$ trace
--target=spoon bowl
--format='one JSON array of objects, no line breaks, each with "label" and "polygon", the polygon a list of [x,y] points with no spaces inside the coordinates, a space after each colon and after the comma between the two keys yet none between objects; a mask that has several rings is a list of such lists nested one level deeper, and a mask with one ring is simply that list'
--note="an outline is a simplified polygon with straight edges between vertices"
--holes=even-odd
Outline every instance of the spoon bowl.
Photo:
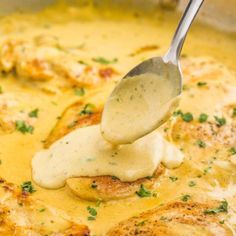
[{"label": "spoon bowl", "polygon": [[168,119],[178,104],[179,98],[182,88],[182,75],[179,66],[170,62],[165,62],[163,58],[159,57],[154,57],[141,63],[131,70],[119,83],[113,91],[105,105],[102,117],[101,128],[104,138],[109,141],[111,140],[113,144],[117,144],[132,143],[137,139],[149,133],[153,130],[157,128]]}]

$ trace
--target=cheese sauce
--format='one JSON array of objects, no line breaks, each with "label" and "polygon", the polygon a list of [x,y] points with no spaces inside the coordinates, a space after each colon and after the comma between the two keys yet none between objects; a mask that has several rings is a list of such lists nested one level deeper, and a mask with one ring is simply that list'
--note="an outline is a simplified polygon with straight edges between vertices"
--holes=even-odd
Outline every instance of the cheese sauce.
[{"label": "cheese sauce", "polygon": [[157,127],[172,111],[171,107],[173,107],[177,100],[176,96],[178,92],[176,91],[178,86],[173,86],[174,79],[167,75],[169,73],[155,74],[151,72],[131,77],[127,77],[121,81],[112,93],[105,105],[102,117],[101,130],[105,139],[114,144],[131,143],[141,136],[146,134]]},{"label": "cheese sauce", "polygon": [[167,166],[176,167],[180,165],[183,160],[183,154],[173,145],[164,140],[158,132],[154,132],[138,140],[132,144],[124,145],[118,147],[114,147],[103,139],[100,133],[100,127],[98,125],[77,129],[56,142],[48,150],[42,151],[36,154],[32,161],[33,177],[36,183],[43,187],[50,188],[55,188],[62,187],[65,183],[66,179],[71,177],[90,176],[97,176],[108,175],[117,177],[123,181],[132,181],[152,175],[162,160]]}]

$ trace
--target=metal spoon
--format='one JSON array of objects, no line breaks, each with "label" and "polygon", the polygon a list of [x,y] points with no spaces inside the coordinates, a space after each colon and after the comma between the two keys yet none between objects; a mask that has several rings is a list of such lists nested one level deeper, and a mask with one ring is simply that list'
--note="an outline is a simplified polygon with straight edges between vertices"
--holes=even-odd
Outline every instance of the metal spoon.
[{"label": "metal spoon", "polygon": [[123,78],[114,89],[106,102],[102,116],[101,129],[102,134],[105,139],[110,142],[117,145],[130,143],[156,129],[168,119],[178,103],[179,97],[182,91],[182,76],[179,61],[180,53],[187,33],[194,19],[204,0],[190,0],[188,5],[181,19],[172,41],[170,48],[163,57],[155,57],[147,60],[141,63],[134,68],[127,74]]}]

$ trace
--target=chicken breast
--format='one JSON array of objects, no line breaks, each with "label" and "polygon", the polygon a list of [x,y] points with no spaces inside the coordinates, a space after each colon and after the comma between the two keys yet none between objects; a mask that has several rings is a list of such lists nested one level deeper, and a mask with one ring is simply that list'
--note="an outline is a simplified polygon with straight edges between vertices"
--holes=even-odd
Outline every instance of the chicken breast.
[{"label": "chicken breast", "polygon": [[87,226],[73,222],[66,214],[50,206],[46,205],[40,201],[36,200],[31,197],[29,192],[23,191],[19,188],[10,183],[8,183],[4,180],[0,178],[0,235],[9,236],[15,235],[16,236],[42,236],[46,235],[51,236],[55,235],[66,236],[89,236],[89,230]]},{"label": "chicken breast", "polygon": [[[223,220],[227,211],[227,206],[225,203],[213,202],[204,203],[192,202],[171,202],[164,206],[161,206],[151,210],[144,212],[139,215],[126,220],[120,223],[107,232],[107,236],[131,236],[135,235],[144,236],[187,236],[191,235],[198,236],[229,236],[234,234]],[[218,213],[214,213],[213,209],[221,209]]]}]

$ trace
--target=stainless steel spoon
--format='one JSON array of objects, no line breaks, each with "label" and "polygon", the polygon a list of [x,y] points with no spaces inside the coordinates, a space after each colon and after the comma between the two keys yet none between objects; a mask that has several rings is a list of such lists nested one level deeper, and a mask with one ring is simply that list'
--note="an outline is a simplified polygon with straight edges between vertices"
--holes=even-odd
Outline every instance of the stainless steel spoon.
[{"label": "stainless steel spoon", "polygon": [[178,103],[179,97],[182,91],[182,76],[179,63],[179,59],[182,47],[188,31],[194,19],[204,0],[190,0],[188,5],[181,19],[172,41],[170,48],[163,57],[155,57],[147,60],[141,63],[134,68],[127,74],[123,78],[114,89],[106,102],[102,116],[101,129],[102,134],[105,139],[110,142],[117,145],[130,143],[156,129],[168,119]]}]

